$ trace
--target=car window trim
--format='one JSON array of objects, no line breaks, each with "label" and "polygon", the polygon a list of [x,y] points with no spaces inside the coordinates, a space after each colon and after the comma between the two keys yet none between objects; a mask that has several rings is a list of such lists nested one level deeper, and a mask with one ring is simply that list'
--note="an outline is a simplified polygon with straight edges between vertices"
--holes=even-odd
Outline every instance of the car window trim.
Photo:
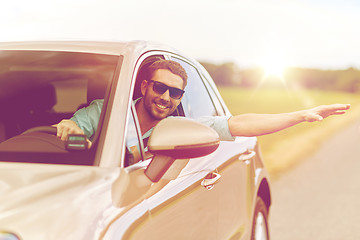
[{"label": "car window trim", "polygon": [[218,95],[216,93],[213,87],[207,79],[203,74],[204,73],[200,73],[201,77],[203,80],[205,87],[206,87],[209,94],[215,107],[217,111],[218,115],[223,116],[224,116],[226,111],[225,112],[224,106],[220,100]]},{"label": "car window trim", "polygon": [[116,67],[110,84],[108,86],[104,98],[103,106],[101,112],[97,129],[95,133],[94,140],[96,151],[94,158],[94,166],[100,166],[100,162],[104,144],[106,136],[106,130],[108,127],[108,123],[111,114],[111,110],[113,103],[120,74],[124,59],[124,55],[119,55],[118,63]]},{"label": "car window trim", "polygon": [[[147,156],[144,149],[144,143],[142,137],[140,126],[137,115],[135,105],[133,99],[137,77],[138,74],[141,66],[144,61],[150,57],[155,56],[160,56],[166,59],[164,52],[158,51],[149,51],[144,53],[137,59],[133,73],[131,83],[130,93],[129,100],[129,106],[127,113],[127,117],[125,125],[125,133],[124,137],[126,138],[126,135],[129,122],[129,114],[132,113],[133,118],[138,138],[138,142],[140,145],[140,150],[141,158],[140,162],[145,162],[147,161],[146,156]],[[125,167],[125,155],[126,149],[125,151],[126,145],[124,140],[123,149],[122,160],[119,167],[128,169],[130,167],[137,164],[136,162],[135,164]],[[147,166],[149,163],[148,161]]]}]

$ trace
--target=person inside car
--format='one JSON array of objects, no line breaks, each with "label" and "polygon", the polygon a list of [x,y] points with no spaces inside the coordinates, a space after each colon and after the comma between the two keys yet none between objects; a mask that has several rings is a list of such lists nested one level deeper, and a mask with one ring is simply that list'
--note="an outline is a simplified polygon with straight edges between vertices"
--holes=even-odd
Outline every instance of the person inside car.
[{"label": "person inside car", "polygon": [[[169,60],[160,59],[151,64],[148,69],[147,79],[144,79],[141,83],[141,91],[142,97],[135,100],[135,106],[137,113],[143,139],[148,138],[154,126],[161,120],[169,116],[174,112],[181,101],[187,81],[187,75],[184,69],[179,63]],[[343,114],[350,108],[350,104],[333,104],[331,105],[324,105],[309,109],[294,112],[275,114],[255,114],[251,113],[234,116],[215,116],[203,117],[197,120],[215,129],[218,133],[221,140],[233,140],[235,136],[242,136],[249,137],[270,134],[290,127],[303,122],[310,122],[321,121],[329,116]],[[69,134],[85,134],[91,142],[98,124],[103,103],[103,100],[94,100],[89,106],[81,109],[76,112],[71,119],[64,119],[56,125],[57,129],[57,136],[65,141]]]}]

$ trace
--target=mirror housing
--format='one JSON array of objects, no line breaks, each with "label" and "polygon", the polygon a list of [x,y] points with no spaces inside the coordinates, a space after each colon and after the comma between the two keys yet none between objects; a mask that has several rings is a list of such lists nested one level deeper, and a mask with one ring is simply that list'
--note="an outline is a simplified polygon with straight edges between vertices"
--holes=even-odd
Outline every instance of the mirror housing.
[{"label": "mirror housing", "polygon": [[148,150],[155,155],[153,159],[145,171],[146,176],[153,182],[158,182],[172,164],[177,159],[185,159],[203,157],[213,152],[219,147],[220,140],[219,136],[215,130],[192,119],[181,117],[169,117],[160,121],[153,130],[148,143]]},{"label": "mirror housing", "polygon": [[156,155],[158,154],[180,159],[195,158],[207,155],[213,152],[218,148],[220,140],[219,136],[215,130],[192,119],[181,117],[169,117],[160,121],[153,130],[148,143],[148,148],[150,152]]},{"label": "mirror housing", "polygon": [[14,233],[6,231],[0,231],[0,239],[3,240],[20,240],[20,237]]}]

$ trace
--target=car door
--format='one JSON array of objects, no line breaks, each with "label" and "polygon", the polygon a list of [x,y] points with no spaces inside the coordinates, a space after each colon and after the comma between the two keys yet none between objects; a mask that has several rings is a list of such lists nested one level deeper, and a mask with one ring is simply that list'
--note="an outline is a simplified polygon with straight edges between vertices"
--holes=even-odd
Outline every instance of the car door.
[{"label": "car door", "polygon": [[[217,199],[217,204],[209,206],[218,211],[217,216],[217,239],[225,239],[247,235],[251,225],[252,202],[254,179],[254,170],[252,162],[255,156],[255,150],[256,138],[235,138],[235,141],[221,141],[217,154],[213,155],[210,161],[216,162],[215,168],[211,170],[221,175],[220,181],[209,191],[212,196]],[[217,95],[210,84],[201,73],[201,69],[197,69],[194,65],[184,59],[173,57],[172,59],[180,63],[185,68],[189,78],[188,83],[183,101],[184,115],[193,118],[197,118],[210,115],[215,116],[225,114],[222,104]]]}]

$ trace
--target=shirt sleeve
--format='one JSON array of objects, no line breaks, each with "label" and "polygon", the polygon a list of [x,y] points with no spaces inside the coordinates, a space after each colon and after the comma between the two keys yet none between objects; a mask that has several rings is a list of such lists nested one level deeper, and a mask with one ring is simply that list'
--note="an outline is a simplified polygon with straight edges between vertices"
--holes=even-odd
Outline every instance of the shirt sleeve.
[{"label": "shirt sleeve", "polygon": [[212,128],[219,134],[220,140],[225,141],[232,141],[236,139],[231,135],[228,123],[228,119],[232,116],[204,116],[197,119],[195,120],[197,121],[208,126]]},{"label": "shirt sleeve", "polygon": [[88,137],[91,141],[93,136],[97,129],[102,108],[104,100],[102,99],[98,99],[100,100],[95,100],[91,102],[89,106],[87,107],[82,108],[75,112],[73,116],[70,120],[73,120],[84,132],[87,137]]}]

